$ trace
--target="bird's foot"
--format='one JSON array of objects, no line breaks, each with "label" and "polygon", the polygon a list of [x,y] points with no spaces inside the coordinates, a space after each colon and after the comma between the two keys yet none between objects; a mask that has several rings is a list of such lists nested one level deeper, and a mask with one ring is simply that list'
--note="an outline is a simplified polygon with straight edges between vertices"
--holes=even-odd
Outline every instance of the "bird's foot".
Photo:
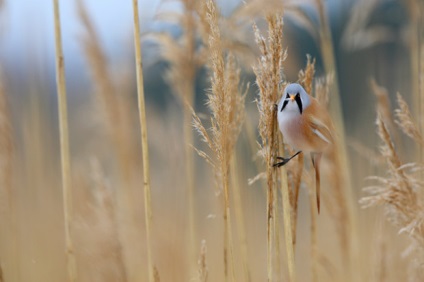
[{"label": "bird's foot", "polygon": [[298,151],[298,152],[294,154],[294,155],[289,158],[285,158],[277,156],[276,158],[279,160],[281,160],[281,162],[276,162],[278,163],[273,164],[273,167],[280,167],[286,165],[288,162],[302,152],[300,151]]},{"label": "bird's foot", "polygon": [[288,163],[291,159],[292,158],[288,158],[278,157],[279,156],[275,157],[279,160],[281,160],[281,161],[274,164],[273,163],[273,167],[279,167],[283,166]]}]

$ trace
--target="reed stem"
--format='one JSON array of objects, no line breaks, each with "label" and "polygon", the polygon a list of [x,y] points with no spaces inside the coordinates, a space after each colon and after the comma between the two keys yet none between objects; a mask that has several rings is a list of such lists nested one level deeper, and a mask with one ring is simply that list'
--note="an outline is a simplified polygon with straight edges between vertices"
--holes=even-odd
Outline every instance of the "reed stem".
[{"label": "reed stem", "polygon": [[145,215],[146,239],[148,267],[148,282],[155,282],[155,271],[152,257],[151,234],[152,217],[151,200],[150,174],[148,147],[147,128],[144,93],[144,87],[141,50],[139,21],[138,4],[138,0],[133,0],[134,33],[134,41],[136,65],[137,87],[138,106],[141,135],[141,140],[143,160],[144,193]]},{"label": "reed stem", "polygon": [[71,173],[70,163],[69,140],[68,125],[67,102],[64,60],[61,37],[61,28],[59,6],[58,0],[53,0],[54,10],[55,42],[56,76],[56,80],[58,96],[59,131],[60,136],[60,149],[61,163],[62,185],[64,217],[65,238],[68,276],[68,281],[73,282],[77,280],[77,272],[73,243],[71,235],[72,214]]},{"label": "reed stem", "polygon": [[[293,236],[296,236],[293,233],[292,224],[291,220],[292,220],[291,208],[289,190],[287,175],[287,171],[284,166],[279,168],[280,172],[280,182],[281,188],[280,186],[282,196],[283,214],[285,241],[287,260],[289,276],[289,281],[292,282],[296,281],[295,263],[294,252],[294,243]],[[279,151],[281,155],[284,151],[281,145]]]},{"label": "reed stem", "polygon": [[243,273],[244,273],[243,281],[250,282],[251,278],[250,270],[248,260],[248,252],[247,243],[244,220],[245,220],[243,209],[241,193],[239,180],[237,166],[237,155],[235,151],[233,157],[231,158],[230,169],[232,183],[231,184],[233,189],[235,214],[237,223],[238,235],[240,239],[241,255]]},{"label": "reed stem", "polygon": [[[321,53],[323,58],[326,74],[334,74],[334,81],[330,87],[331,98],[329,104],[329,110],[337,133],[338,141],[335,147],[336,152],[335,159],[338,163],[337,165],[341,170],[341,180],[340,187],[334,187],[340,190],[340,194],[344,203],[340,203],[342,209],[346,215],[344,225],[341,236],[341,241],[345,264],[349,273],[350,280],[358,281],[358,272],[353,270],[358,268],[359,252],[359,245],[357,241],[357,221],[353,201],[354,197],[352,193],[350,167],[348,160],[345,137],[344,119],[343,117],[338,80],[338,76],[334,52],[330,27],[326,13],[323,0],[315,0],[318,11],[320,23],[320,30],[319,28],[320,37]],[[346,249],[343,251],[344,245],[346,245]]]}]

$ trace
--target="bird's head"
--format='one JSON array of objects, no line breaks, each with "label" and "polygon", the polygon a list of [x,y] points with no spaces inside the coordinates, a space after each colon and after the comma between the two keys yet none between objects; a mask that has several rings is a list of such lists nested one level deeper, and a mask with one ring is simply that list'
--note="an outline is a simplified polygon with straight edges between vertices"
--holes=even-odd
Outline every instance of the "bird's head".
[{"label": "bird's head", "polygon": [[302,114],[305,109],[309,106],[310,102],[310,98],[302,86],[296,83],[292,83],[287,85],[285,89],[282,97],[279,104],[278,108],[279,112],[284,112],[282,111],[288,112],[295,111]]}]

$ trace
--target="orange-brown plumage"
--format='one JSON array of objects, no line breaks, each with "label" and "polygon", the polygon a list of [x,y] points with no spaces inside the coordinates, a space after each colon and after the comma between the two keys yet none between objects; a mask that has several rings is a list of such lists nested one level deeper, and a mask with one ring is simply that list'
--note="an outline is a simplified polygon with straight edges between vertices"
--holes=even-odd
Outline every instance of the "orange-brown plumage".
[{"label": "orange-brown plumage", "polygon": [[[333,125],[327,110],[320,105],[316,99],[308,95],[304,89],[298,84],[289,84],[285,89],[281,100],[278,106],[278,119],[280,131],[282,132],[285,142],[299,151],[311,153],[312,160],[316,175],[316,188],[318,213],[320,209],[320,198],[319,200],[320,188],[319,163],[323,152],[324,152],[334,144]],[[283,161],[276,164],[277,167],[285,164],[293,157],[287,159],[281,158]]]}]

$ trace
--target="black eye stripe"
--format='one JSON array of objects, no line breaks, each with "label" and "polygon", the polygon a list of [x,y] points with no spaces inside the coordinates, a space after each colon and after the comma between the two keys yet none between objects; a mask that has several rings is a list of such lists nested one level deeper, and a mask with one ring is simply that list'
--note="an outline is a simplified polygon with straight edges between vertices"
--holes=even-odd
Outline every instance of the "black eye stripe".
[{"label": "black eye stripe", "polygon": [[288,103],[288,100],[285,100],[283,103],[283,105],[280,111],[281,112],[282,112],[284,108],[285,108]]},{"label": "black eye stripe", "polygon": [[289,95],[287,92],[286,97],[286,99],[291,97]]},{"label": "black eye stripe", "polygon": [[302,102],[300,96],[300,95],[298,92],[295,97],[295,100],[299,108],[300,114],[302,114],[303,110]]}]

